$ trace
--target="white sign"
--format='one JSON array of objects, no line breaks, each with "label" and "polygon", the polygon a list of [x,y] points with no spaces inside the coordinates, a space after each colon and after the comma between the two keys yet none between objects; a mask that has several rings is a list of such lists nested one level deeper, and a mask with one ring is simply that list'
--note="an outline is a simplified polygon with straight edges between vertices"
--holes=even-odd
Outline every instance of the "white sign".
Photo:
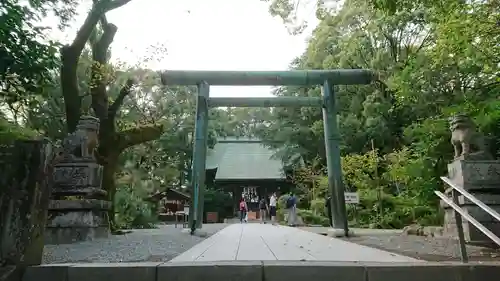
[{"label": "white sign", "polygon": [[347,204],[359,204],[359,196],[357,192],[344,192],[345,202]]}]

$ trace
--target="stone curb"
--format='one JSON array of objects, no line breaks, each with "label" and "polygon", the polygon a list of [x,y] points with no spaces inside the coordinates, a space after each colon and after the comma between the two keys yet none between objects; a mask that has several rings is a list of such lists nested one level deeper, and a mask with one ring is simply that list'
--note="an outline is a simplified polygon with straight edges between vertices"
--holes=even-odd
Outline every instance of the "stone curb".
[{"label": "stone curb", "polygon": [[500,263],[432,263],[428,262],[402,263],[343,262],[303,261],[221,261],[219,262],[173,262],[103,263],[89,263],[57,264],[29,267],[23,277],[23,281],[37,281],[41,280],[62,281],[94,281],[98,280],[109,281],[168,281],[188,281],[211,280],[238,281],[295,281],[312,280],[367,281],[434,281],[474,281],[493,280],[500,276]]},{"label": "stone curb", "polygon": [[[346,237],[344,229],[332,228],[331,228],[327,230],[327,236],[330,237],[334,237],[338,238],[342,237]],[[355,232],[351,229],[348,230],[348,235],[349,237],[353,237],[356,236]]]}]

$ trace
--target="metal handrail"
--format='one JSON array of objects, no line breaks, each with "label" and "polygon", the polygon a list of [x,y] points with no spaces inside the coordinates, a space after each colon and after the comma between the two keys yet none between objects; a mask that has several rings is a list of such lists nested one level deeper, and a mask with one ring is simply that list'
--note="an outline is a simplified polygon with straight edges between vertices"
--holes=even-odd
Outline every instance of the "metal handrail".
[{"label": "metal handrail", "polygon": [[499,246],[500,246],[500,238],[493,233],[484,226],[460,207],[459,204],[458,193],[461,194],[479,207],[500,222],[500,214],[479,200],[461,187],[454,183],[448,177],[440,177],[444,182],[452,188],[452,199],[437,190],[433,192],[451,207],[454,209],[455,219],[457,227],[461,257],[463,262],[468,262],[468,256],[467,256],[465,239],[462,221],[462,217],[472,224]]}]

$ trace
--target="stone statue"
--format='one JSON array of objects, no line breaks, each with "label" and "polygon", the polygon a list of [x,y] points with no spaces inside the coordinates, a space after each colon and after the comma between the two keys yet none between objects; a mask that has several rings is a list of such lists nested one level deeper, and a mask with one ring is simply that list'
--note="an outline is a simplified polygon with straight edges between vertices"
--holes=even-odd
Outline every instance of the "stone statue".
[{"label": "stone statue", "polygon": [[94,152],[98,144],[99,119],[91,116],[82,116],[79,121],[75,132],[69,135],[63,140],[62,147],[62,161],[70,161],[80,159],[86,159],[95,161]]},{"label": "stone statue", "polygon": [[46,244],[72,243],[78,241],[83,241],[109,236],[109,225],[107,212],[112,204],[106,200],[107,192],[102,187],[103,167],[96,161],[94,153],[98,144],[98,133],[100,125],[99,119],[91,116],[82,116],[79,120],[75,131],[67,136],[63,141],[54,166],[53,177],[52,199],[48,209],[49,215],[46,228]]},{"label": "stone statue", "polygon": [[451,140],[454,150],[454,157],[457,158],[463,156],[467,156],[471,154],[479,154],[484,155],[488,154],[486,150],[485,143],[483,135],[476,131],[476,127],[470,117],[464,114],[458,114],[453,116],[449,119],[450,129],[452,133]]}]

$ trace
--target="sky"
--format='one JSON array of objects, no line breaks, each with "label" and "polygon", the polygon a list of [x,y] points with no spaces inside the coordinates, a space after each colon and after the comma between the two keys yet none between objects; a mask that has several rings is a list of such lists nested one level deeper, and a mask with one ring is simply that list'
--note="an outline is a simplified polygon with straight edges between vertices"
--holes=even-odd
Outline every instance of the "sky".
[{"label": "sky", "polygon": [[[307,15],[310,22],[308,30],[300,35],[291,36],[280,18],[273,18],[268,11],[268,4],[259,0],[134,0],[125,6],[108,13],[108,21],[118,26],[118,32],[112,45],[112,60],[119,60],[132,64],[154,55],[154,59],[148,62],[148,68],[167,70],[286,70],[291,61],[305,50],[308,36],[314,24],[314,12]],[[221,97],[260,97],[271,96],[271,87],[219,87],[213,86],[209,95]],[[57,31],[52,34],[53,39],[64,40],[72,39],[78,27],[83,21],[85,8],[71,27],[62,33]],[[154,49],[163,51],[155,53]]]}]

